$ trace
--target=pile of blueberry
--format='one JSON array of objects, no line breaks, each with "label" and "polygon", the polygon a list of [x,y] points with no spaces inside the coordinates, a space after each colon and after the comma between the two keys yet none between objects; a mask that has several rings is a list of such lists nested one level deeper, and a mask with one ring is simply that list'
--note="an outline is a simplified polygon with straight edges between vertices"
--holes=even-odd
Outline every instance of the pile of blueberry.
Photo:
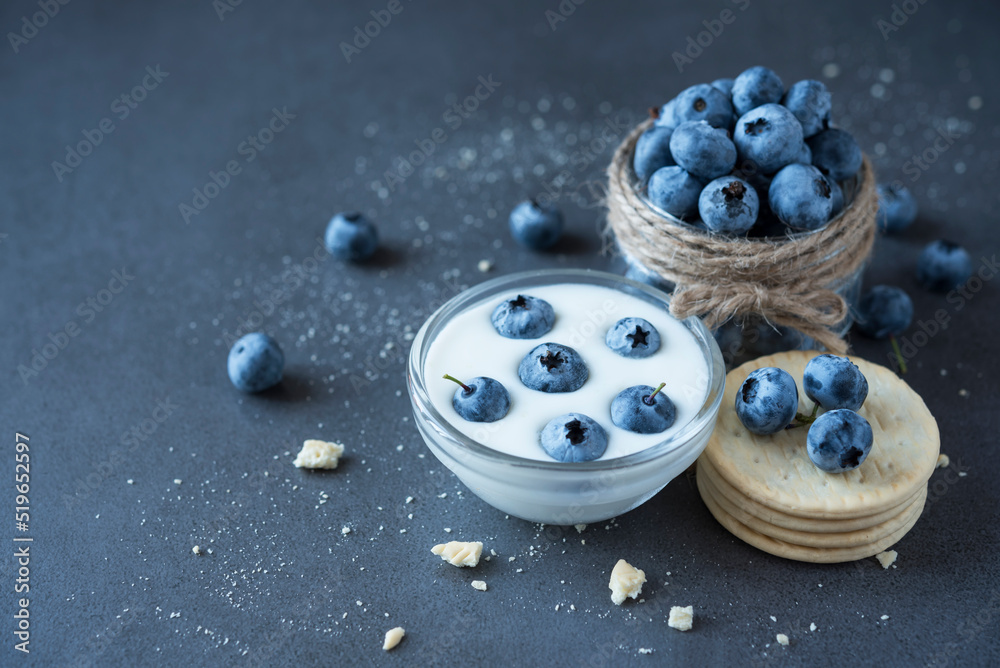
[{"label": "pile of blueberry", "polygon": [[[873,431],[867,420],[857,413],[867,397],[869,389],[867,380],[858,367],[846,357],[823,354],[811,359],[804,370],[803,381],[805,393],[815,404],[809,416],[798,414],[798,390],[794,379],[788,372],[776,367],[763,367],[749,374],[736,394],[735,409],[742,424],[751,432],[760,435],[770,435],[791,427],[809,425],[807,437],[807,453],[811,461],[824,472],[839,473],[855,469],[867,458],[873,444]],[[825,411],[817,417],[820,407]]]},{"label": "pile of blueberry", "polygon": [[[589,378],[588,366],[576,349],[554,342],[545,342],[532,348],[522,359],[518,368],[518,376],[524,387],[544,393],[572,392],[581,388]],[[607,450],[608,434],[597,420],[581,413],[569,413],[554,418],[544,427],[539,436],[540,445],[549,456],[560,462],[578,462],[596,460]],[[638,385],[627,388],[616,395],[610,404],[610,418],[616,426],[636,433],[651,434],[663,432],[675,422],[676,408],[663,390],[665,382],[656,387]],[[499,335],[512,339],[539,339],[551,330],[555,321],[555,311],[547,301],[528,295],[517,295],[498,304],[491,315],[491,322]],[[507,416],[511,403],[510,394],[503,384],[489,377],[477,377],[465,382],[446,374],[447,379],[460,385],[452,399],[453,409],[465,420],[475,422],[495,422]],[[605,341],[609,349],[626,358],[646,358],[658,352],[662,339],[653,325],[643,318],[629,317],[618,321],[606,332]]]},{"label": "pile of blueberry", "polygon": [[808,231],[822,228],[845,207],[841,183],[855,176],[863,162],[862,151],[850,133],[830,126],[831,95],[821,81],[801,80],[787,89],[774,70],[759,66],[748,69],[735,78],[690,86],[660,108],[651,110],[655,124],[637,139],[633,161],[634,171],[652,204],[672,216],[714,233],[731,235],[774,236],[790,231]]}]

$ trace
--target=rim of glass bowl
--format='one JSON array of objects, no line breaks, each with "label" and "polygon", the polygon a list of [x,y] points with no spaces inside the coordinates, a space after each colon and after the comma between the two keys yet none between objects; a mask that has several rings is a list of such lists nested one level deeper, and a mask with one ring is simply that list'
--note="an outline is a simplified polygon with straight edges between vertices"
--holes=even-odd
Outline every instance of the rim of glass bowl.
[{"label": "rim of glass bowl", "polygon": [[670,437],[638,452],[612,459],[573,463],[531,459],[505,453],[477,442],[454,427],[435,407],[427,391],[422,366],[431,343],[428,334],[441,328],[445,321],[492,296],[511,290],[515,284],[526,288],[569,283],[582,283],[610,288],[627,287],[632,294],[665,308],[670,304],[664,293],[651,287],[611,273],[585,269],[548,269],[514,273],[486,281],[454,296],[434,312],[421,327],[413,341],[408,358],[407,372],[412,399],[419,405],[420,410],[432,422],[436,432],[444,437],[453,447],[496,462],[551,471],[602,471],[622,468],[651,461],[675,451],[684,445],[710,421],[721,403],[726,373],[721,352],[714,338],[701,320],[693,316],[681,321],[699,342],[699,348],[705,351],[710,380],[704,402],[696,415],[681,429]]}]

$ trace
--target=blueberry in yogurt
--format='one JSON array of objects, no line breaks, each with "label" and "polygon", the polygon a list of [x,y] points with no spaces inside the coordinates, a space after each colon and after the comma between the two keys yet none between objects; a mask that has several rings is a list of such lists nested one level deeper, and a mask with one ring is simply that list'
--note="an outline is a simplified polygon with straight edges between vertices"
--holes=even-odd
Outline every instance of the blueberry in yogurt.
[{"label": "blueberry in yogurt", "polygon": [[498,333],[505,338],[518,339],[526,339],[539,338],[551,330],[555,321],[555,315],[552,306],[544,300],[527,295],[517,295],[498,304],[491,316],[491,322]]},{"label": "blueberry in yogurt", "polygon": [[611,350],[624,357],[637,358],[649,357],[659,349],[661,340],[658,330],[644,318],[628,317],[620,320],[608,330],[605,339],[606,344]]},{"label": "blueberry in yogurt", "polygon": [[807,453],[810,459],[818,468],[829,473],[840,473],[852,470],[860,466],[869,454],[873,444],[873,430],[867,420],[854,411],[843,409],[838,409],[823,414],[810,426],[807,436]]},{"label": "blueberry in yogurt", "polygon": [[824,354],[812,358],[805,367],[803,379],[803,388],[807,396],[825,410],[846,409],[856,411],[862,406],[868,394],[869,386],[866,378],[857,366],[847,357],[841,357],[830,354]]},{"label": "blueberry in yogurt", "polygon": [[789,425],[795,417],[798,409],[798,395],[795,381],[789,373],[776,367],[763,367],[750,373],[736,393],[735,408],[738,417],[743,425],[754,434],[765,435],[777,433]]},{"label": "blueberry in yogurt", "polygon": [[471,422],[494,422],[505,417],[509,410],[511,402],[509,393],[500,381],[487,377],[476,377],[464,383],[451,375],[445,374],[443,378],[457,383],[460,387],[456,390],[452,400],[453,409],[464,419]]},{"label": "blueberry in yogurt", "polygon": [[604,454],[607,448],[608,440],[607,433],[599,423],[584,414],[576,413],[568,413],[555,418],[546,424],[540,435],[540,445],[550,457],[561,462],[582,462],[595,460]]},{"label": "blueberry in yogurt", "polygon": [[612,402],[611,409],[612,422],[619,427],[636,433],[645,434],[660,433],[672,426],[676,418],[676,408],[672,401],[662,391],[666,383],[662,383],[656,388],[646,385],[638,385],[627,388],[619,393]]},{"label": "blueberry in yogurt", "polygon": [[581,388],[589,376],[588,367],[577,351],[568,346],[550,342],[537,346],[528,353],[519,364],[518,375],[523,384],[528,388],[547,393],[571,392]]}]

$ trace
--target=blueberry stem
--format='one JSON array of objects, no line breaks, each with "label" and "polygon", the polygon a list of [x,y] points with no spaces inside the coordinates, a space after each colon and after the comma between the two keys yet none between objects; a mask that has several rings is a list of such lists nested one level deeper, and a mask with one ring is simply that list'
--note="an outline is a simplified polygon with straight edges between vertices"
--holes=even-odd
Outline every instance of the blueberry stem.
[{"label": "blueberry stem", "polygon": [[907,374],[907,367],[899,345],[895,335],[890,335],[889,339],[898,361],[901,374]]},{"label": "blueberry stem", "polygon": [[444,374],[443,378],[452,381],[456,383],[462,387],[465,393],[471,393],[473,389],[456,378],[448,374]]},{"label": "blueberry stem", "polygon": [[784,428],[786,429],[791,429],[811,424],[815,422],[817,413],[819,408],[819,404],[815,403],[810,414],[805,416],[803,413],[797,413],[793,421]]},{"label": "blueberry stem", "polygon": [[665,382],[661,382],[661,384],[647,397],[643,398],[643,401],[646,405],[651,406],[655,404],[654,398],[656,394],[660,392],[665,385]]}]

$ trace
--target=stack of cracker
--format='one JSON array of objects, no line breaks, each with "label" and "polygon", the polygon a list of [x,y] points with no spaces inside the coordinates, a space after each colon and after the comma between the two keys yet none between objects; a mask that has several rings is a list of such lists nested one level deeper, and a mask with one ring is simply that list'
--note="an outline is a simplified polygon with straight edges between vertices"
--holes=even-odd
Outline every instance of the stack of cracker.
[{"label": "stack of cracker", "polygon": [[717,425],[697,467],[697,483],[702,498],[713,515],[727,530],[751,545],[775,555],[796,560],[821,563],[844,562],[873,556],[893,545],[909,531],[921,515],[927,495],[927,483],[937,463],[940,441],[937,423],[919,396],[889,369],[852,357],[869,382],[868,398],[858,412],[870,422],[875,437],[871,453],[857,469],[843,473],[827,473],[814,466],[806,452],[807,426],[788,429],[773,435],[759,436],[748,431],[739,420],[734,409],[735,395],[748,374],[761,367],[779,367],[790,373],[799,387],[799,412],[808,414],[814,404],[802,391],[803,370],[810,359],[822,353],[795,351],[766,356],[740,366],[729,373]]}]

